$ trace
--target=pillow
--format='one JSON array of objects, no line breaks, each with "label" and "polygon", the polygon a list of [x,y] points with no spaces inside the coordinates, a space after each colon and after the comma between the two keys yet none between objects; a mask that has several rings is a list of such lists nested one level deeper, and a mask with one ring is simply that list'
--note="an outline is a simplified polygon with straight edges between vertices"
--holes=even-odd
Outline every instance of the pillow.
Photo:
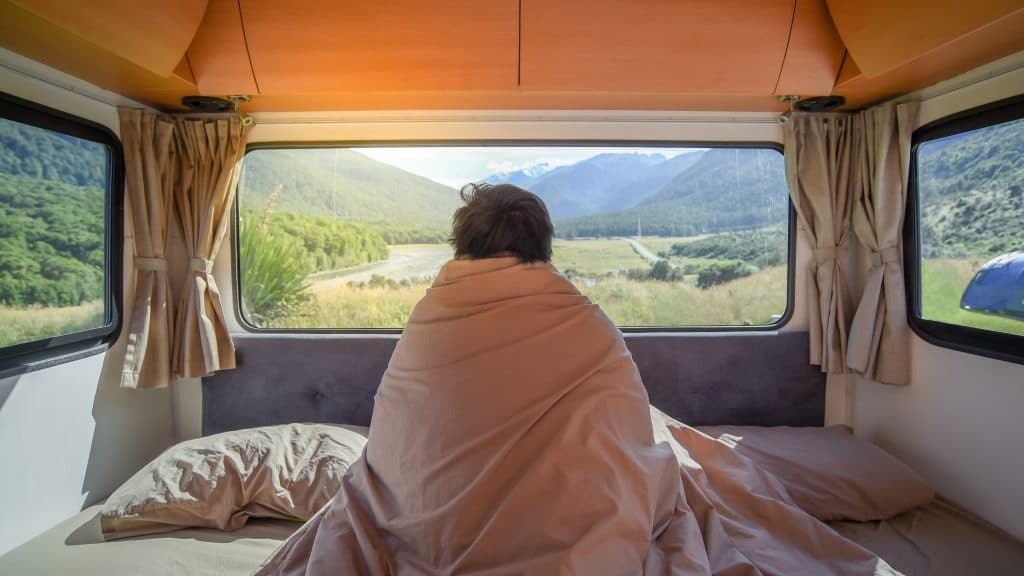
[{"label": "pillow", "polygon": [[935,495],[931,487],[909,467],[868,441],[855,437],[846,426],[818,428],[720,426],[716,427],[697,427],[700,431],[730,445],[738,452],[766,470],[781,481],[797,505],[820,520],[842,520],[869,521],[886,519],[932,501]]},{"label": "pillow", "polygon": [[101,507],[100,521],[104,538],[109,540],[171,531],[187,527],[208,527],[228,531],[240,529],[250,517],[306,520],[333,498],[348,467],[359,458],[366,443],[366,429],[322,424],[288,424],[227,432],[184,442],[169,448],[118,488]]}]

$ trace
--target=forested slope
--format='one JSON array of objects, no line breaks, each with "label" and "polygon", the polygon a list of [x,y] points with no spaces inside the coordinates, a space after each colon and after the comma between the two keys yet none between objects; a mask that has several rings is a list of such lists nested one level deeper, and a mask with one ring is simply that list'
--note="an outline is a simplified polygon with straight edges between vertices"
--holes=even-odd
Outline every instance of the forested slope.
[{"label": "forested slope", "polygon": [[1005,252],[1024,250],[1024,119],[924,144],[919,149],[919,165],[922,225],[922,247],[925,257],[994,256]]},{"label": "forested slope", "polygon": [[104,192],[107,175],[107,153],[104,145],[46,131],[0,118],[0,304],[11,306],[71,306],[102,298],[104,288]]}]

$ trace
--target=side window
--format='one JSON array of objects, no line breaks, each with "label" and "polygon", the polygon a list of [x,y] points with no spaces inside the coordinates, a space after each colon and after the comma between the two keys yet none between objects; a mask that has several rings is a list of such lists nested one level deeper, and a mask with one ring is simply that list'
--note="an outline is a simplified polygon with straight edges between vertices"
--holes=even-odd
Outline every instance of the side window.
[{"label": "side window", "polygon": [[459,189],[469,182],[511,183],[536,193],[545,201],[556,229],[552,263],[624,329],[774,329],[786,320],[790,306],[790,209],[781,152],[771,147],[722,147],[525,144],[452,145],[443,143],[423,143],[401,147],[255,147],[245,157],[238,193],[238,311],[243,325],[262,330],[400,330],[442,265],[454,255],[447,241],[453,213],[460,204]]},{"label": "side window", "polygon": [[114,135],[103,127],[5,95],[0,95],[0,364],[0,370],[82,349],[90,348],[109,340],[116,331],[119,314],[112,287],[120,285],[121,228],[114,208],[120,183],[120,147]]},{"label": "side window", "polygon": [[911,264],[912,322],[921,334],[936,343],[1003,358],[1024,361],[1024,103],[1019,100],[978,109],[924,127],[915,134],[914,159],[915,196],[909,224],[913,230]]}]

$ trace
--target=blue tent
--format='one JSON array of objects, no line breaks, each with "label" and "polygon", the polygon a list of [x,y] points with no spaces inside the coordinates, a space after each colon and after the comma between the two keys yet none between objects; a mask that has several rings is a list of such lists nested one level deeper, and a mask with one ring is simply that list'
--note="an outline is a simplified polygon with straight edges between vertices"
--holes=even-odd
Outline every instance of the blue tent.
[{"label": "blue tent", "polygon": [[963,293],[960,304],[961,309],[1012,316],[1024,319],[1024,252],[1011,252],[997,257],[987,262],[975,275]]}]

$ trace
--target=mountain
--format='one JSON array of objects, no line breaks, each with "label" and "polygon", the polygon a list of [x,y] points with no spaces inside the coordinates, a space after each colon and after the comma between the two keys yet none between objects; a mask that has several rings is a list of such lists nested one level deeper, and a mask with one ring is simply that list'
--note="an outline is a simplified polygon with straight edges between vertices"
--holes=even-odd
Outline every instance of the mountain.
[{"label": "mountain", "polygon": [[520,171],[493,174],[484,181],[491,183],[510,183],[535,192],[544,200],[554,219],[572,216],[614,211],[635,205],[658,190],[698,160],[703,151],[695,151],[678,155],[669,159],[660,154],[628,153],[613,153],[601,154],[569,166],[553,167],[546,162]]},{"label": "mountain", "polygon": [[553,220],[598,212],[614,200],[616,190],[619,186],[631,181],[639,174],[664,161],[665,157],[659,154],[627,153],[603,153],[568,166],[562,166],[550,171],[528,188],[543,199]]},{"label": "mountain", "polygon": [[640,203],[662,188],[675,177],[685,171],[700,159],[705,151],[694,151],[681,154],[657,164],[651,166],[615,187],[610,193],[610,200],[601,207],[600,212],[611,212],[634,206]]},{"label": "mountain", "polygon": [[702,153],[691,165],[633,207],[617,211],[564,219],[555,223],[558,234],[565,237],[631,235],[636,233],[639,224],[644,235],[683,236],[763,227],[783,221],[788,217],[788,191],[785,179],[783,157],[778,152],[768,149],[716,148]]},{"label": "mountain", "polygon": [[451,215],[460,203],[458,191],[428,179],[375,160],[351,149],[259,149],[248,153],[239,187],[239,200],[241,209],[262,211],[278,184],[282,187],[274,202],[274,210],[339,219],[361,223],[386,222],[390,224],[404,224],[446,230],[450,225]]},{"label": "mountain", "polygon": [[989,257],[1016,250],[1024,250],[1024,164],[1024,120],[1017,120],[925,143],[919,147],[918,158],[922,251],[925,257],[955,257],[972,256]]},{"label": "mountain", "polygon": [[519,170],[498,172],[487,177],[481,182],[492,184],[511,184],[522,188],[529,189],[545,174],[557,167],[547,162],[541,162]]}]

